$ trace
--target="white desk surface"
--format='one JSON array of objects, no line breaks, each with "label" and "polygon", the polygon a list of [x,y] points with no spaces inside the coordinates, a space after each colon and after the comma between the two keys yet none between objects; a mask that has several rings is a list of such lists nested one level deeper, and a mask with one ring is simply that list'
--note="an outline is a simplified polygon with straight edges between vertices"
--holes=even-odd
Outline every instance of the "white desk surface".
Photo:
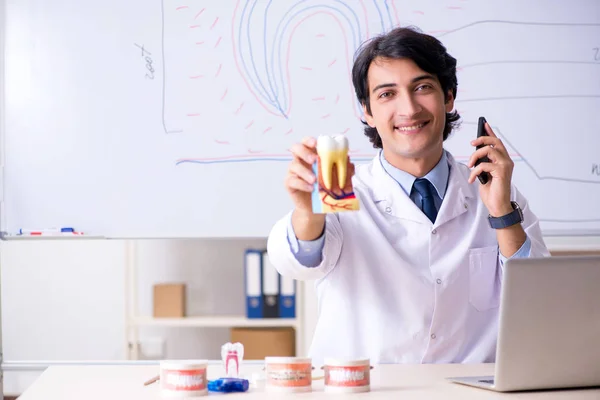
[{"label": "white desk surface", "polygon": [[[227,398],[260,399],[264,398],[329,399],[335,398],[402,399],[442,399],[447,400],[458,399],[462,400],[475,399],[567,399],[571,400],[588,399],[600,400],[600,389],[560,390],[506,393],[499,393],[452,383],[445,380],[448,376],[493,375],[493,364],[393,365],[375,365],[371,373],[371,392],[343,395],[330,394],[323,391],[323,380],[313,380],[313,392],[292,394],[264,393],[264,385],[255,388],[251,387],[248,392],[227,394]],[[159,365],[86,365],[84,366],[50,366],[42,374],[18,399],[24,400],[119,399],[162,399],[158,382],[144,387],[144,382],[159,374]],[[240,373],[244,378],[255,372],[262,371],[263,365],[242,365]],[[209,381],[223,375],[223,368],[219,365],[210,365],[207,373]],[[322,375],[322,371],[315,369],[313,376]],[[209,396],[223,396],[217,393],[209,393]]]}]

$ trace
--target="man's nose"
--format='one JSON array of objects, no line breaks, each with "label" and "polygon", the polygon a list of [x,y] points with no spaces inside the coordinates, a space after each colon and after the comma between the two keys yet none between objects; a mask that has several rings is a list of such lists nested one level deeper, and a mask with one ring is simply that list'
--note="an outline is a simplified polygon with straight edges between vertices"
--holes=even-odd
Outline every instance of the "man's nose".
[{"label": "man's nose", "polygon": [[397,104],[396,102],[397,111],[396,112],[398,116],[401,116],[406,118],[410,118],[422,111],[422,108],[413,95],[409,93],[402,93],[397,96]]}]

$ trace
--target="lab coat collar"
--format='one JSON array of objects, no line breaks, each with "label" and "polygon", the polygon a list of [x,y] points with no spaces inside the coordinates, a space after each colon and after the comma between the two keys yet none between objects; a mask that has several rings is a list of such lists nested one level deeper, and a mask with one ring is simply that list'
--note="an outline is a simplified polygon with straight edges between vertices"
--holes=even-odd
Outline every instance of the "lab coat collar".
[{"label": "lab coat collar", "polygon": [[393,178],[387,174],[381,163],[379,152],[372,161],[372,173],[373,185],[372,198],[380,210],[395,217],[430,225],[437,227],[453,219],[467,211],[469,207],[469,199],[477,198],[476,185],[468,183],[469,170],[455,160],[451,153],[447,152],[447,160],[450,170],[448,186],[435,222],[433,225],[428,218],[401,188]]}]

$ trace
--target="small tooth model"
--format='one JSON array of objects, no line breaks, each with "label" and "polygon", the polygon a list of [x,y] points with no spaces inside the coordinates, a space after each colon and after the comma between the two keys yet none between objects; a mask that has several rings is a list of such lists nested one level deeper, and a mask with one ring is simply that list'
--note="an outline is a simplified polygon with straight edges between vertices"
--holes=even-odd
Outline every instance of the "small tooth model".
[{"label": "small tooth model", "polygon": [[244,347],[242,343],[237,342],[235,343],[227,342],[221,347],[221,351],[222,361],[225,368],[226,377],[233,378],[239,378],[239,369],[243,359],[244,353]]},{"label": "small tooth model", "polygon": [[354,173],[354,165],[349,161],[348,154],[348,140],[346,136],[342,135],[336,136],[319,136],[317,139],[317,148],[318,160],[313,167],[313,171],[318,178],[313,190],[312,197],[312,204],[313,212],[318,213],[328,213],[344,211],[351,211],[359,209],[359,202],[354,194],[351,179]]}]

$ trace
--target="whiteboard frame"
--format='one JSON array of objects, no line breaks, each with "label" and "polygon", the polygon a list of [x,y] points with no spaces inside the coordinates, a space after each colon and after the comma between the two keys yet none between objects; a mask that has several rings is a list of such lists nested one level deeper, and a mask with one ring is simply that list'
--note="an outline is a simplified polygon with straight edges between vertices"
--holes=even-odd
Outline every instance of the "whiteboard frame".
[{"label": "whiteboard frame", "polygon": [[[0,227],[3,222],[5,213],[4,206],[4,163],[5,159],[4,155],[5,145],[5,84],[5,45],[6,13],[6,1],[0,0]],[[0,365],[4,364],[2,330],[2,305],[1,296],[2,292],[1,287],[1,275],[0,278]],[[0,368],[0,399],[4,399],[4,371]],[[1,272],[2,265],[0,265]]]},{"label": "whiteboard frame", "polygon": [[5,89],[5,77],[6,73],[5,66],[6,49],[5,51],[6,33],[6,0],[0,0],[0,226],[4,225],[5,208],[4,203],[5,161],[5,144],[6,122]]}]

